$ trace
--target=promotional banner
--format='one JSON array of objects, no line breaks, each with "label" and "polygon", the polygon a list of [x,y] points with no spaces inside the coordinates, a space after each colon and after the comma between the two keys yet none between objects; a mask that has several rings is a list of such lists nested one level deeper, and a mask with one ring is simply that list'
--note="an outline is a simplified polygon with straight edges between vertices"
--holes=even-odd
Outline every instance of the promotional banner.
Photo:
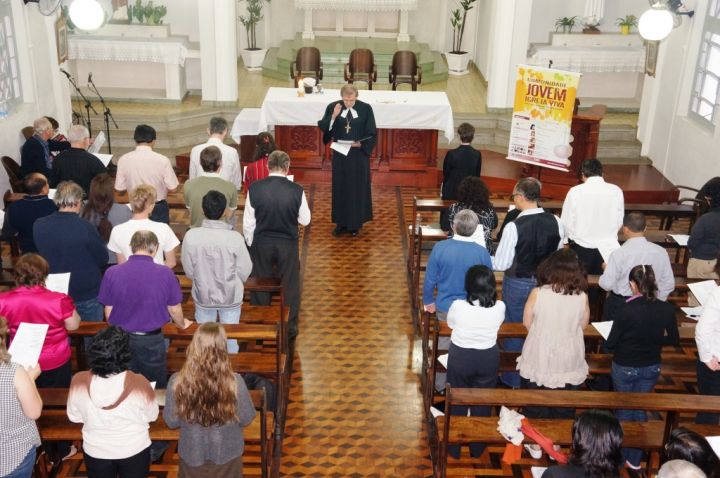
[{"label": "promotional banner", "polygon": [[576,94],[580,77],[579,73],[523,65],[519,65],[518,70],[510,136],[508,159],[519,161],[562,171],[568,171],[569,157],[572,153],[571,143],[571,126]]}]

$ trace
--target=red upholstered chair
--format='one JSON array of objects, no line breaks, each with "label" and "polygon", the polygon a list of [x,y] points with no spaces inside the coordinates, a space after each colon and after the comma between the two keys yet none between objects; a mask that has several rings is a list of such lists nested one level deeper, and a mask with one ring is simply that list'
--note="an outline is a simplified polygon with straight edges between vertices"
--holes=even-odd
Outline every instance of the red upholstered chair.
[{"label": "red upholstered chair", "polygon": [[356,81],[362,81],[367,82],[369,90],[372,90],[373,82],[377,82],[377,69],[374,60],[374,56],[372,50],[362,48],[352,50],[349,58],[349,62],[345,64],[344,77],[345,81],[352,84]]},{"label": "red upholstered chair", "polygon": [[319,81],[323,79],[323,66],[321,61],[321,57],[319,49],[314,47],[303,47],[298,50],[295,61],[290,64],[290,76],[294,81],[295,87],[297,87],[300,78],[311,77]]},{"label": "red upholstered chair", "polygon": [[411,51],[397,51],[393,56],[392,63],[389,68],[389,81],[392,85],[392,90],[396,90],[398,84],[407,83],[411,85],[412,91],[417,91],[417,85],[421,83],[422,77],[422,70],[418,63],[417,57],[415,53]]}]

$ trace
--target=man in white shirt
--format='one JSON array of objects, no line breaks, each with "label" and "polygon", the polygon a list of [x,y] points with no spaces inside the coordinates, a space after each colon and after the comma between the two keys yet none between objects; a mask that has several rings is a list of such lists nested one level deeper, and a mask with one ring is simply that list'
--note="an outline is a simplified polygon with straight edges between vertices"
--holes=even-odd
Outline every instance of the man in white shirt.
[{"label": "man in white shirt", "polygon": [[242,180],[242,176],[239,155],[236,149],[231,146],[224,144],[224,139],[228,131],[228,123],[223,117],[213,117],[210,121],[207,131],[209,138],[207,142],[196,146],[192,148],[190,156],[189,173],[189,180],[202,175],[203,171],[200,161],[200,154],[207,146],[215,146],[219,148],[222,154],[222,164],[218,173],[220,177],[234,184],[237,190],[241,190]]},{"label": "man in white shirt", "polygon": [[[697,373],[698,392],[702,395],[709,395],[720,396],[720,286],[714,290],[704,307],[702,315],[698,321],[695,332],[695,338],[698,352]],[[720,414],[714,413],[699,413],[696,418],[696,423],[716,425],[720,424]],[[720,262],[716,267],[716,273],[720,273]]]},{"label": "man in white shirt", "polygon": [[622,225],[624,213],[624,198],[622,190],[616,185],[605,182],[602,176],[602,164],[596,159],[587,159],[581,165],[581,179],[583,184],[572,187],[568,192],[562,208],[561,218],[564,228],[566,241],[575,252],[586,270],[587,274],[602,274],[602,264],[604,260],[599,250],[609,245],[616,244],[618,231]]}]

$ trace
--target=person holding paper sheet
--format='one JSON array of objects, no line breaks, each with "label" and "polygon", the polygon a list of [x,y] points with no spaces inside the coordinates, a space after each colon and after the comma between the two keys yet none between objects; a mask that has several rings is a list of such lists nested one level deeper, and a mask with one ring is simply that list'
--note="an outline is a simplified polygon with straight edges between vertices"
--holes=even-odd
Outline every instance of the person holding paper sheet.
[{"label": "person holding paper sheet", "polygon": [[0,316],[0,409],[2,409],[2,418],[0,422],[0,476],[10,476],[18,478],[31,478],[36,457],[36,449],[41,443],[39,434],[35,421],[41,415],[43,403],[39,395],[34,381],[40,373],[40,369],[38,365],[28,370],[13,362],[7,350],[8,328],[6,320]]},{"label": "person holding paper sheet", "polygon": [[62,152],[53,160],[52,169],[50,175],[50,184],[54,189],[61,181],[73,181],[82,187],[85,196],[88,195],[91,181],[97,175],[108,171],[98,157],[86,151],[90,145],[90,139],[88,130],[85,126],[79,125],[73,125],[70,129],[68,133],[71,148]]},{"label": "person holding paper sheet", "polygon": [[[698,351],[697,376],[698,390],[700,394],[720,396],[720,287],[717,287],[711,295],[709,300],[704,305],[703,312],[698,321],[695,331],[695,338]],[[696,423],[716,425],[720,424],[720,414],[699,413],[696,418]],[[716,264],[715,272],[720,274],[720,260]]]},{"label": "person holding paper sheet", "polygon": [[[649,265],[639,265],[632,268],[629,274],[629,282],[633,294],[618,311],[605,345],[613,355],[612,370],[611,374],[614,390],[618,392],[633,392],[648,393],[652,391],[660,374],[661,353],[663,345],[676,345],[680,342],[674,306],[656,299],[657,289],[653,268]],[[643,453],[642,449],[624,448],[623,453],[629,467],[636,470],[640,468]],[[617,410],[616,415],[620,421],[632,421],[643,422],[647,420],[645,410]]]},{"label": "person holding paper sheet", "polygon": [[709,211],[698,218],[691,231],[688,241],[688,246],[691,256],[688,262],[687,277],[694,279],[718,279],[718,275],[715,271],[717,257],[720,252],[720,183],[715,182],[708,185],[705,194],[710,207]]},{"label": "person holding paper sheet", "polygon": [[376,126],[372,107],[368,104],[358,100],[358,90],[354,85],[346,84],[341,89],[342,100],[333,102],[328,105],[324,115],[318,124],[323,133],[323,140],[325,144],[332,142],[345,142],[351,146],[347,155],[334,150],[332,154],[332,222],[336,224],[333,235],[337,235],[348,232],[353,236],[357,235],[360,228],[373,218],[371,192],[371,184],[369,160],[376,143]]},{"label": "person holding paper sheet", "polygon": [[602,175],[603,170],[602,165],[597,159],[587,159],[581,163],[581,178],[582,184],[572,187],[568,192],[564,201],[561,216],[565,234],[565,239],[577,254],[587,274],[601,274],[604,260],[600,252],[605,244],[614,244],[618,248],[617,240],[618,232],[622,224],[624,213],[624,198],[622,190],[616,185],[605,182]]}]

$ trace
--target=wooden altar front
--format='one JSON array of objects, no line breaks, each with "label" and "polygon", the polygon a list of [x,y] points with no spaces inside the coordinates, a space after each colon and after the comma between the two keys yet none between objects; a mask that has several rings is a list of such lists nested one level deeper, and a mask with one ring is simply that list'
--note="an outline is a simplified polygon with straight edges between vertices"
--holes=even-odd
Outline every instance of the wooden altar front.
[{"label": "wooden altar front", "polygon": [[[437,168],[438,131],[418,129],[378,129],[377,143],[370,159],[371,176],[373,184],[384,185],[424,187],[434,187],[438,184],[440,172]],[[331,182],[332,172],[332,150],[322,142],[322,133],[318,127],[300,125],[296,126],[278,125],[275,129],[275,140],[278,148],[290,154],[292,171],[297,181],[311,183],[324,183]]]}]

